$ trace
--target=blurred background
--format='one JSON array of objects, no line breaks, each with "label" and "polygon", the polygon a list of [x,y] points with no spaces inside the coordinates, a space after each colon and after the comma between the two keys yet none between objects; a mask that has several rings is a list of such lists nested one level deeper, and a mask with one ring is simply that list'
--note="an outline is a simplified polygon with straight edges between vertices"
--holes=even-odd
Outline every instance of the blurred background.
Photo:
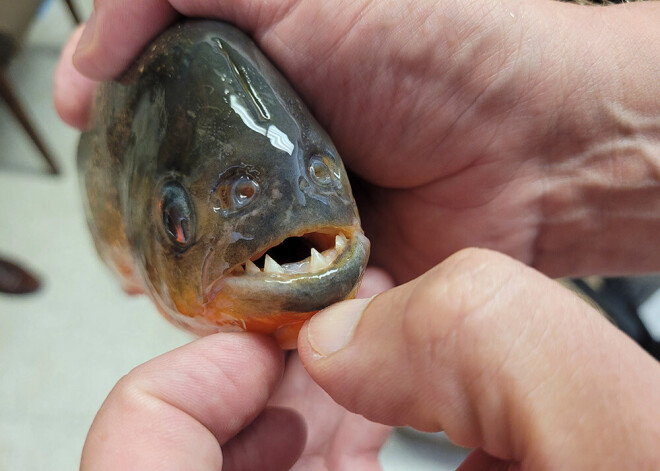
[{"label": "blurred background", "polygon": [[[190,341],[191,337],[168,324],[144,296],[127,297],[96,255],[84,221],[75,169],[75,154],[79,133],[60,122],[52,102],[53,74],[61,48],[75,27],[75,19],[64,0],[0,0],[0,237],[0,282],[6,291],[22,291],[37,287],[37,281],[24,275],[16,284],[17,266],[23,267],[39,280],[40,286],[31,294],[0,293],[0,470],[59,471],[77,469],[85,436],[97,410],[117,380],[140,363]],[[455,469],[468,452],[451,446],[442,435],[426,436],[399,431],[392,437],[380,455],[385,471]],[[82,21],[90,14],[93,0],[71,0]]]},{"label": "blurred background", "polygon": [[[85,436],[99,406],[118,379],[139,364],[190,341],[191,337],[168,324],[145,297],[127,297],[96,255],[84,221],[75,168],[75,152],[79,133],[61,123],[52,104],[53,73],[60,51],[79,18],[84,19],[90,14],[93,0],[0,0],[0,470],[41,470],[60,471],[77,469]],[[660,358],[660,276],[631,278],[573,280],[568,283],[597,302],[605,314],[652,354]],[[379,455],[385,471],[414,470],[454,470],[469,452],[451,445],[443,434],[427,435],[398,429]],[[31,294],[15,294],[32,290]]]}]

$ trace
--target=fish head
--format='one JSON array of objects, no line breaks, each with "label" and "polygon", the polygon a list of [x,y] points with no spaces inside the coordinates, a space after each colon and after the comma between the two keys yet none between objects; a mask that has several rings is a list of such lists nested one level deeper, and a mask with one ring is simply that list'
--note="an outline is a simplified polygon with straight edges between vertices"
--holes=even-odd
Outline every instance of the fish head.
[{"label": "fish head", "polygon": [[146,67],[159,77],[148,76],[131,126],[137,138],[133,147],[135,167],[130,173],[129,236],[143,270],[143,278],[161,311],[175,323],[200,335],[220,330],[249,330],[274,334],[283,346],[293,347],[297,330],[307,318],[320,309],[355,294],[368,259],[369,243],[362,231],[346,171],[335,146],[285,80],[243,34],[232,28],[220,37],[212,33],[198,34],[177,61],[170,56],[161,59],[160,67]]}]

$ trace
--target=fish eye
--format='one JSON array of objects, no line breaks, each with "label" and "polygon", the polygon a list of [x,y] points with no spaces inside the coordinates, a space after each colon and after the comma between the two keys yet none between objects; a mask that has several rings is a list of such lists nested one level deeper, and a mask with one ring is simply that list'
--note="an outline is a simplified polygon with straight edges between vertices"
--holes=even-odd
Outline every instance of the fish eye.
[{"label": "fish eye", "polygon": [[181,184],[175,181],[170,181],[162,187],[159,206],[161,211],[162,223],[165,231],[171,242],[180,248],[187,248],[194,239],[194,216],[193,207],[186,191]]},{"label": "fish eye", "polygon": [[259,190],[259,186],[256,181],[255,181],[246,175],[240,175],[233,183],[231,189],[231,197],[235,208],[240,208],[248,204],[257,194]]},{"label": "fish eye", "polygon": [[313,181],[322,186],[330,186],[336,184],[339,180],[339,170],[335,161],[331,157],[323,155],[315,154],[309,160],[309,166],[308,164],[309,173]]},{"label": "fish eye", "polygon": [[231,168],[221,176],[221,183],[216,187],[215,191],[219,205],[214,211],[229,214],[245,207],[255,199],[259,195],[260,189],[259,183],[253,175],[248,173],[244,173],[244,169]]}]

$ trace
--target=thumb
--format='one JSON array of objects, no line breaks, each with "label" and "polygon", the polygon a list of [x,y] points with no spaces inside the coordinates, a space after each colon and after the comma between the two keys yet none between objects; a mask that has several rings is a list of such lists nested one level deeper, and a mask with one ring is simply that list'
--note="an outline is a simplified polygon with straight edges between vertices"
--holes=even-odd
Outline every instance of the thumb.
[{"label": "thumb", "polygon": [[485,250],[468,249],[458,253],[419,278],[368,300],[345,301],[320,312],[305,325],[299,337],[299,354],[310,375],[340,404],[377,422],[393,425],[408,425],[424,431],[446,431],[450,439],[459,445],[481,449],[491,457],[523,463],[531,469],[594,469],[592,460],[605,458],[622,469],[631,467],[631,448],[642,462],[648,464],[649,455],[660,460],[655,444],[660,436],[660,422],[648,416],[657,403],[660,380],[656,363],[588,305],[554,281],[505,256]]}]

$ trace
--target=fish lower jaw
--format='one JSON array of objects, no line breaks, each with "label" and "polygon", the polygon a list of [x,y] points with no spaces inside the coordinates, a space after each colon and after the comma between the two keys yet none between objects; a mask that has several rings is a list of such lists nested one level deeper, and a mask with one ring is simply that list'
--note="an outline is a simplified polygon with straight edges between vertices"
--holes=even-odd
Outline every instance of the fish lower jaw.
[{"label": "fish lower jaw", "polygon": [[263,269],[256,265],[252,260],[248,260],[232,269],[229,274],[233,277],[260,277],[258,276],[280,277],[290,275],[302,275],[320,273],[325,271],[331,268],[340,255],[344,253],[350,242],[343,233],[335,235],[334,246],[320,252],[316,249],[312,247],[310,250],[310,256],[299,261],[281,264],[274,260],[270,255],[266,254],[264,260]]},{"label": "fish lower jaw", "polygon": [[[205,306],[210,311],[231,312],[236,319],[270,319],[281,315],[294,320],[301,320],[301,313],[311,313],[343,299],[355,292],[366,267],[369,253],[369,241],[360,230],[355,230],[345,242],[341,237],[330,248],[330,241],[317,247],[326,249],[318,253],[318,257],[323,257],[323,265],[318,267],[318,271],[301,271],[305,269],[311,270],[314,262],[312,255],[294,264],[280,264],[282,271],[275,273],[261,270],[257,273],[245,273],[235,276],[224,276],[216,281],[206,299]],[[285,268],[292,270],[287,274]]]}]

